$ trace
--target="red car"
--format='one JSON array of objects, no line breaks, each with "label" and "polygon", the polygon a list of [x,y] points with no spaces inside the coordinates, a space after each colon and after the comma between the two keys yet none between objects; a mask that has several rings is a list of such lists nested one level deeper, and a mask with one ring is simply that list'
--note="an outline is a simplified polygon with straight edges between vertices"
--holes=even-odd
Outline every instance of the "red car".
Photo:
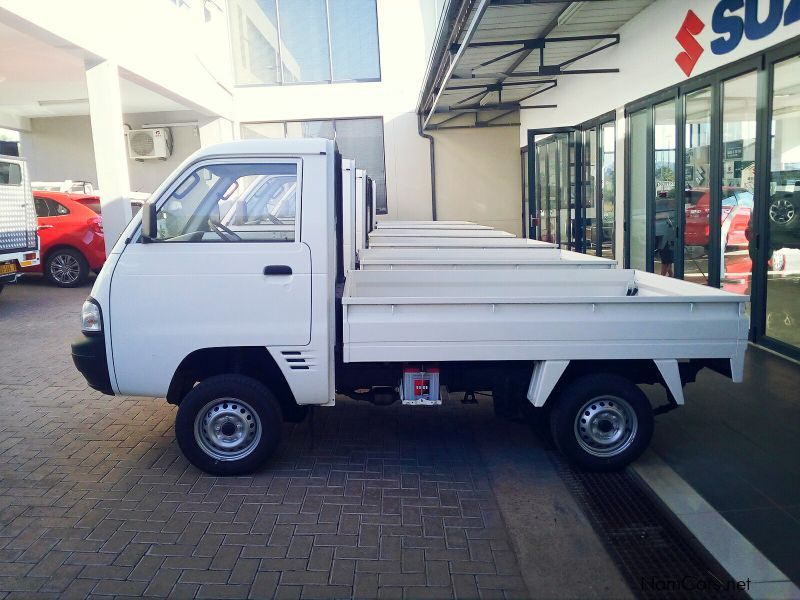
[{"label": "red car", "polygon": [[77,287],[85,283],[91,271],[99,271],[106,259],[102,219],[98,213],[100,209],[99,197],[46,191],[34,191],[34,201],[38,218],[41,264],[23,270],[34,272],[43,272],[45,277],[56,286],[69,288]]},{"label": "red car", "polygon": [[[753,193],[743,188],[733,187],[722,187],[722,217],[721,221],[723,232],[727,234],[725,246],[741,246],[746,247],[748,243],[745,234],[754,205]],[[687,190],[685,197],[685,230],[684,241],[687,246],[705,246],[709,245],[710,205],[710,194],[708,188],[698,188],[691,190]]]}]

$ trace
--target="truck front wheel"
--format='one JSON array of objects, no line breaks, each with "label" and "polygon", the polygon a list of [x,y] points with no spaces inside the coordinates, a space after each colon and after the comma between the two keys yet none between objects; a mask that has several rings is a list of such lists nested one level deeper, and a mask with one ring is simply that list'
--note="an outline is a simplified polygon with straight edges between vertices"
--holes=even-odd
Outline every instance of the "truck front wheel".
[{"label": "truck front wheel", "polygon": [[235,375],[220,375],[206,379],[193,388],[180,403],[176,417],[175,428],[177,442],[187,459],[198,468],[210,474],[223,476],[248,474],[258,468],[273,454],[280,440],[282,418],[279,405],[270,391],[259,381],[245,376]]},{"label": "truck front wheel", "polygon": [[621,376],[609,374],[591,374],[579,378],[566,386],[555,401],[550,417],[551,432],[557,447],[570,461],[590,471],[608,471],[620,469],[639,457],[648,445],[652,437],[654,425],[652,408],[643,392],[631,381]]}]

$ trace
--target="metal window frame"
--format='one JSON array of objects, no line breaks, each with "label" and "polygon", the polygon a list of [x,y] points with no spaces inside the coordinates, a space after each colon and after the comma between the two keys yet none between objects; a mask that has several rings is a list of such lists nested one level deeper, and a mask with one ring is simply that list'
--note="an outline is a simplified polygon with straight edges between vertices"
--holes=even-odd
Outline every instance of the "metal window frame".
[{"label": "metal window frame", "polygon": [[[332,38],[330,0],[324,0],[325,4],[326,28],[328,36],[328,62],[330,78],[321,80],[289,82],[285,81],[282,56],[284,44],[281,29],[280,0],[275,0],[276,14],[276,29],[278,33],[278,44],[275,50],[278,64],[276,70],[280,80],[273,83],[233,83],[233,88],[256,88],[289,86],[322,85],[357,83],[373,83],[382,81],[383,67],[381,57],[381,43],[380,24],[378,14],[377,0],[373,0],[377,46],[377,57],[378,73],[376,77],[370,77],[350,79],[335,79],[334,74],[332,47]],[[232,57],[236,56],[236,40],[232,32],[233,11],[228,11],[227,23],[229,42]],[[234,80],[236,75],[234,71]]]}]

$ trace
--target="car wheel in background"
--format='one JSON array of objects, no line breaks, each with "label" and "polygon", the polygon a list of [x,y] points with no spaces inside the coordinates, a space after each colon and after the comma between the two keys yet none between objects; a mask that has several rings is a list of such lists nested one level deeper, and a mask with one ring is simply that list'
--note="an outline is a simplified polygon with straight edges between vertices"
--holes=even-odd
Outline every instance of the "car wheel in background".
[{"label": "car wheel in background", "polygon": [[56,286],[64,288],[72,288],[80,286],[86,282],[89,272],[89,266],[86,260],[79,251],[69,248],[61,248],[55,250],[49,254],[45,262],[44,274],[47,279]]}]

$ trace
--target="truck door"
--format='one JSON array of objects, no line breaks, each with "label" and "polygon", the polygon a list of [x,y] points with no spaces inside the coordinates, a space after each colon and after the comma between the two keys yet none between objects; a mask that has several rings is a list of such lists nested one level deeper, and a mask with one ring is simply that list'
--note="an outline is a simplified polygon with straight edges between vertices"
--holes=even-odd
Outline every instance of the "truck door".
[{"label": "truck door", "polygon": [[302,159],[211,159],[192,166],[154,201],[158,236],[150,241],[137,235],[124,248],[112,274],[108,317],[115,374],[120,392],[128,394],[164,394],[176,368],[189,353],[202,348],[241,346],[306,346],[311,340],[311,254],[300,235],[300,192],[302,188]]}]

